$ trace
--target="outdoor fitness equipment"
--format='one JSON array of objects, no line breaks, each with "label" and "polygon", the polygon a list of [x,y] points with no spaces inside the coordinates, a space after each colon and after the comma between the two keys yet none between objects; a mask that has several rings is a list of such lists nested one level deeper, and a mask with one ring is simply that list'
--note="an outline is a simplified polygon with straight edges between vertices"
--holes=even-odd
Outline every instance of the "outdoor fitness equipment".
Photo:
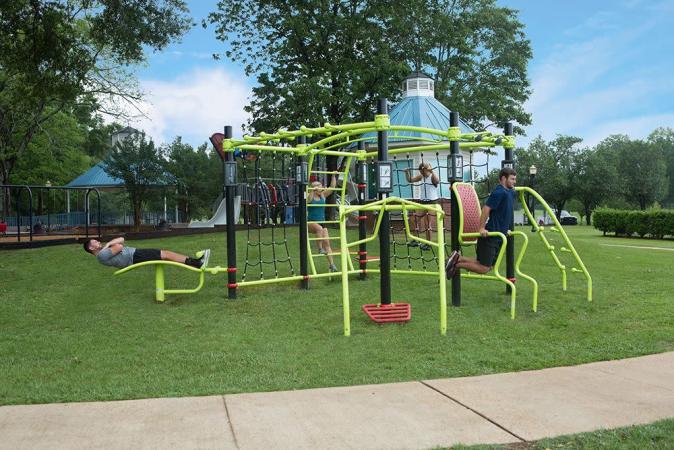
[{"label": "outdoor fitness equipment", "polygon": [[[457,112],[450,113],[450,127],[446,130],[390,124],[385,99],[380,99],[374,121],[341,125],[325,124],[317,128],[303,127],[294,131],[280,130],[275,133],[232,139],[231,127],[226,127],[221,141],[227,217],[227,267],[208,267],[201,270],[201,275],[227,273],[228,298],[235,298],[239,289],[249,286],[294,281],[306,289],[312,279],[341,276],[344,311],[344,335],[350,335],[349,275],[358,274],[361,279],[372,273],[380,274],[380,303],[363,308],[372,318],[387,321],[386,312],[396,310],[391,301],[391,273],[435,277],[444,281],[445,233],[449,231],[451,250],[459,250],[462,244],[469,244],[475,231],[466,216],[474,217],[479,206],[474,190],[465,192],[464,171],[468,166],[472,178],[473,160],[465,165],[460,151],[480,151],[499,146],[506,150],[502,167],[512,166],[514,143],[512,124],[507,124],[503,134],[485,132],[461,133]],[[446,226],[445,218],[448,214],[440,204],[422,204],[394,195],[401,187],[394,182],[402,169],[390,161],[390,156],[438,152],[449,149],[445,171],[452,191],[461,193],[450,198],[451,226]],[[340,241],[340,249],[334,251],[340,262],[339,273],[329,273],[320,261],[325,255],[313,252],[310,244],[318,238],[310,238],[307,229],[307,201],[311,178],[321,179],[330,176],[338,176],[342,185],[331,188],[343,201],[321,205],[338,213],[327,222],[339,225],[339,236],[329,238]],[[511,315],[514,319],[515,296],[515,272],[534,285],[534,310],[537,303],[537,283],[518,269],[527,243],[524,233],[512,232],[500,237],[507,242],[499,255],[499,262],[506,257],[506,274],[489,276],[456,273],[452,281],[452,305],[459,306],[461,302],[461,278],[496,279],[506,284],[511,296]],[[237,277],[236,228],[233,205],[235,191],[252,188],[249,202],[254,215],[246,217],[248,240],[243,277]],[[403,224],[405,241],[426,244],[431,250],[416,248],[417,252],[430,252],[431,258],[414,259],[408,256],[407,268],[394,265],[397,258],[395,240],[391,255],[392,216]],[[428,213],[436,223],[437,237],[434,241],[413,234],[408,215],[415,211]],[[289,248],[286,236],[286,221],[277,222],[279,207],[294,210],[299,227],[299,251]],[[591,277],[558,222],[551,230],[560,233],[566,243],[562,250],[573,254],[580,268],[571,271],[584,273],[588,283],[588,300],[591,300]],[[379,236],[379,269],[368,268],[369,257],[366,244]],[[446,302],[445,281],[439,286],[440,332],[446,334]],[[370,203],[366,196],[368,166],[374,167],[378,199]],[[566,271],[545,235],[543,227],[536,228],[562,275],[566,290]],[[346,230],[346,219],[355,214],[359,222],[359,239],[350,242]],[[358,205],[349,205],[347,201],[347,185],[357,185]],[[271,190],[277,190],[277,186],[285,186],[289,193],[286,200],[271,200]],[[513,237],[521,236],[525,243],[515,263]],[[367,213],[377,215],[373,233],[367,237]],[[411,140],[409,132],[431,137],[406,145],[404,139]],[[247,269],[260,266],[259,279],[246,277]],[[468,214],[460,201],[472,195],[472,210]],[[547,207],[541,196],[527,188],[518,188],[521,197],[528,191]],[[357,247],[359,267],[355,268],[349,250]],[[388,149],[389,139],[404,143],[394,148]],[[237,183],[238,170],[245,172],[244,183]],[[272,276],[261,268],[272,263],[274,267]],[[292,262],[294,255],[299,256],[299,274]],[[403,315],[392,320],[409,320],[403,303]],[[238,151],[248,156],[237,162],[234,154]],[[351,178],[351,166],[355,161],[356,183]],[[163,281],[163,273],[157,276],[157,288]],[[367,148],[365,144],[375,142],[377,149]],[[203,284],[200,277],[200,285],[188,292],[197,292]],[[180,292],[163,290],[164,294]],[[531,214],[524,203],[526,215]]]}]

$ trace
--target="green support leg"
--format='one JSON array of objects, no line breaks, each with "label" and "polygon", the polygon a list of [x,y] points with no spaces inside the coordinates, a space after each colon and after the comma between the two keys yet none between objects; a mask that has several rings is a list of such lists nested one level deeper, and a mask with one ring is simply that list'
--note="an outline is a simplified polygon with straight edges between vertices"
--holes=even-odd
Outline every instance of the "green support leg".
[{"label": "green support leg", "polygon": [[156,293],[155,300],[158,302],[164,302],[165,298],[164,271],[164,267],[161,265],[156,265],[156,270],[155,274],[156,282]]}]

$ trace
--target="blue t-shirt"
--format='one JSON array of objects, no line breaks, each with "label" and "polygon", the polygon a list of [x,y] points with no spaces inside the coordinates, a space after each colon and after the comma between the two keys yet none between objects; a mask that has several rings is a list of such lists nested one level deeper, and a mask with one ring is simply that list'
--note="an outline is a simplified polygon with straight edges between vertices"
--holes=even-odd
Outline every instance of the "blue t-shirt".
[{"label": "blue t-shirt", "polygon": [[[308,221],[319,222],[325,222],[325,206],[314,206],[307,208],[308,212],[308,218],[307,216]],[[326,199],[321,197],[320,199],[314,199],[309,202],[309,204],[314,205],[326,205]]]},{"label": "blue t-shirt", "polygon": [[485,227],[488,231],[499,232],[506,234],[510,228],[513,220],[513,208],[515,196],[515,189],[506,189],[500,184],[492,191],[485,204],[491,208],[489,219]]}]

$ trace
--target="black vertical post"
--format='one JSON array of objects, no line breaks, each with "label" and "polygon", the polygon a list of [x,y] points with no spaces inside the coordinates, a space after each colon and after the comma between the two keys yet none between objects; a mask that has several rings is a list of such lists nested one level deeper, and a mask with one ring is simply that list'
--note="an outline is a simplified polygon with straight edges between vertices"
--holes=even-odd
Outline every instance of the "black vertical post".
[{"label": "black vertical post", "polygon": [[[87,188],[85,195],[85,203],[84,208],[85,206],[85,234],[88,239],[89,236],[89,226],[90,218],[89,197],[91,189],[92,188]],[[141,221],[142,223],[142,219],[141,217]]]},{"label": "black vertical post", "polygon": [[[450,239],[452,251],[460,251],[459,232],[459,225],[460,221],[458,200],[451,190],[451,186],[457,181],[455,171],[452,170],[450,181],[450,192],[452,192],[450,199],[451,222]],[[460,270],[456,270],[451,282],[451,288],[452,306],[457,307],[461,305],[461,279]],[[450,155],[454,161],[454,155],[460,154],[460,146],[458,140],[450,141]],[[459,127],[459,116],[458,112],[452,111],[450,114],[450,127]]]},{"label": "black vertical post", "polygon": [[[226,221],[227,245],[228,299],[236,299],[237,276],[236,271],[236,227],[234,213],[234,199],[236,186],[226,182],[225,192],[226,208]],[[224,139],[232,139],[232,126],[224,126]],[[225,152],[225,161],[234,161],[234,154],[232,150]],[[224,178],[222,183],[225,184]]]},{"label": "black vertical post", "polygon": [[[297,198],[298,204],[299,226],[300,254],[300,272],[303,278],[300,286],[304,289],[309,289],[308,276],[308,242],[307,203],[306,190],[307,186],[305,176],[308,178],[309,174],[304,172],[304,167],[305,157],[298,158],[299,169],[297,169]],[[306,144],[306,136],[301,136],[297,138],[297,143],[302,145]]]},{"label": "black vertical post", "polygon": [[97,231],[98,237],[100,240],[101,234],[101,204],[100,193],[96,188],[97,198],[97,210],[98,208],[97,215]]},{"label": "black vertical post", "polygon": [[[390,220],[388,211],[385,210],[381,212],[382,216],[379,232],[380,252],[380,303],[383,305],[389,305],[391,301],[390,259]],[[388,161],[388,143],[386,130],[377,131],[378,155],[378,161]],[[377,106],[377,115],[388,114],[387,102],[386,98],[379,98]],[[379,192],[378,197],[380,200],[388,197],[388,193]]]},{"label": "black vertical post", "polygon": [[17,218],[16,222],[17,230],[17,242],[20,242],[21,238],[20,233],[21,222],[20,211],[20,200],[21,192],[23,188],[19,187],[17,191],[16,204],[16,212]]},{"label": "black vertical post", "polygon": [[[357,160],[356,170],[358,187],[358,204],[361,206],[365,204],[365,198],[367,186],[367,180],[362,177],[362,174],[366,173],[367,162],[363,160]],[[365,280],[367,276],[365,271],[367,267],[367,244],[363,242],[364,243],[359,244],[359,263],[361,272],[359,276],[361,280]],[[359,240],[363,241],[366,237],[366,216],[364,211],[360,210],[358,212],[359,234]],[[363,141],[358,141],[358,150],[364,150],[365,146]]]},{"label": "black vertical post", "polygon": [[47,213],[47,233],[49,233],[51,229],[50,219],[50,215],[51,209],[49,203],[50,194],[50,190],[48,187],[47,192],[47,202],[46,200],[47,207],[46,205]]},{"label": "black vertical post", "polygon": [[[510,235],[507,237],[506,258],[506,277],[511,281],[515,279],[514,264],[515,255],[514,242],[514,237]],[[514,166],[513,148],[509,146],[504,148],[505,152],[504,159],[502,162],[502,168],[507,167],[513,168]],[[504,136],[513,136],[513,126],[512,122],[506,122],[504,130]],[[513,217],[511,221],[510,230],[514,230],[514,210],[512,211]],[[508,285],[505,292],[510,293],[511,289]]]}]

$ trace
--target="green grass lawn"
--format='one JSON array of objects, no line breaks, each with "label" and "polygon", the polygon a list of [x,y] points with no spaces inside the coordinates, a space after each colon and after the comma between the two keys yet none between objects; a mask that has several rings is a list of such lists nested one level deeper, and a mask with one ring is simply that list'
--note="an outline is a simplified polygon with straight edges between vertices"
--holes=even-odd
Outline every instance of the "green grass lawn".
[{"label": "green grass lawn", "polygon": [[[153,269],[139,270],[114,278],[112,269],[100,265],[78,245],[0,252],[0,404],[14,404],[197,395],[281,390],[465,376],[567,365],[674,350],[674,252],[606,246],[602,244],[659,246],[674,249],[674,242],[609,238],[588,227],[567,228],[594,279],[594,303],[586,302],[584,277],[569,273],[569,291],[561,293],[561,277],[538,239],[534,239],[521,268],[536,277],[541,285],[538,314],[530,311],[531,291],[525,282],[519,284],[517,320],[509,320],[509,302],[501,283],[473,280],[463,280],[463,307],[449,309],[447,337],[438,331],[438,285],[435,278],[393,276],[393,300],[412,303],[413,319],[407,324],[375,325],[359,310],[362,303],[378,303],[378,278],[374,274],[366,281],[351,280],[351,338],[342,336],[341,283],[324,279],[312,282],[310,291],[299,290],[295,284],[271,285],[241,289],[237,300],[226,300],[226,275],[207,276],[206,287],[196,295],[170,296],[165,304],[155,304]],[[207,234],[195,236],[131,242],[136,247],[160,247],[188,253],[207,247],[213,248],[212,265],[226,266],[225,234]],[[197,283],[192,272],[172,270],[168,271],[167,286],[182,287]],[[247,238],[244,231],[238,238],[239,266],[242,272]],[[295,231],[290,234],[290,251],[297,252]]]},{"label": "green grass lawn", "polygon": [[668,419],[651,424],[635,426],[556,437],[535,442],[521,443],[509,445],[482,445],[465,447],[461,446],[455,447],[454,450],[494,450],[498,449],[519,450],[535,450],[558,449],[562,450],[585,449],[645,450],[650,449],[657,450],[674,448],[674,419]]}]

